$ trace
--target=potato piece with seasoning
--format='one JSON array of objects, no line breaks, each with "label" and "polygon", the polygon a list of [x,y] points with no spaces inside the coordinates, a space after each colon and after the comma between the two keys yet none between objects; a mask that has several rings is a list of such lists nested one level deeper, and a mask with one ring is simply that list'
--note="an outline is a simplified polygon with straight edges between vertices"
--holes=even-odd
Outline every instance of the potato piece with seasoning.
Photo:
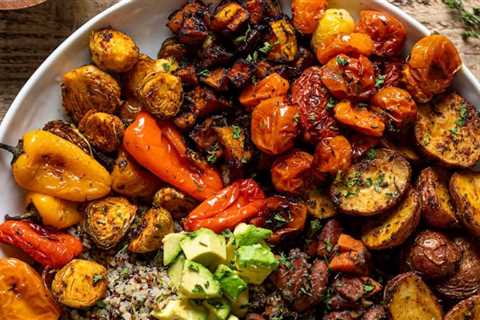
[{"label": "potato piece with seasoning", "polygon": [[89,111],[81,120],[79,124],[79,130],[88,140],[94,147],[101,151],[108,153],[116,151],[121,145],[125,128],[123,122],[117,116],[110,114],[101,112]]},{"label": "potato piece with seasoning", "polygon": [[296,37],[295,30],[291,24],[285,19],[279,19],[281,20],[272,21],[270,25],[272,33],[269,42],[271,49],[268,53],[267,58],[270,60],[278,62],[290,62],[294,60],[296,56],[298,50],[297,41]]},{"label": "potato piece with seasoning", "polygon": [[157,56],[160,59],[164,59],[173,58],[179,63],[183,60],[184,60],[187,55],[187,49],[185,45],[181,43],[178,42],[175,37],[170,37],[172,38],[167,38],[162,44],[161,48]]},{"label": "potato piece with seasoning", "polygon": [[81,119],[89,110],[93,110],[113,114],[116,110],[120,103],[120,97],[121,91],[120,86],[114,78],[93,65],[88,65],[72,70],[66,73],[63,78],[62,90],[63,106],[65,110],[73,119],[77,124]]},{"label": "potato piece with seasoning", "polygon": [[276,190],[280,192],[285,192],[295,194],[299,194],[307,187],[309,183],[311,171],[310,171],[313,159],[313,156],[305,152],[299,150],[295,150],[290,153],[279,158],[272,164],[271,173],[272,182]]},{"label": "potato piece with seasoning", "polygon": [[453,174],[450,180],[449,188],[456,210],[457,217],[462,222],[466,229],[476,236],[480,236],[480,205],[479,201],[480,197],[480,173],[465,171],[463,172],[458,172]]},{"label": "potato piece with seasoning", "polygon": [[450,93],[429,104],[422,105],[418,105],[418,112],[417,120],[415,124],[415,136],[416,142],[420,150],[430,158],[438,161],[444,166],[465,168],[474,166],[480,159],[480,123],[480,119],[474,106],[467,102],[459,95],[455,93]]},{"label": "potato piece with seasoning", "polygon": [[122,149],[119,152],[111,173],[112,183],[112,189],[119,194],[130,197],[151,198],[162,184],[158,178],[142,167],[130,156]]},{"label": "potato piece with seasoning", "polygon": [[382,137],[385,129],[385,124],[383,120],[380,116],[364,107],[354,107],[350,101],[343,101],[334,106],[335,119],[341,123],[349,127],[354,130],[366,135],[376,137]]},{"label": "potato piece with seasoning", "polygon": [[92,306],[106,295],[107,287],[107,269],[103,266],[93,261],[78,259],[74,259],[57,272],[53,280],[51,288],[52,293],[59,302],[66,306],[73,308],[87,308]]},{"label": "potato piece with seasoning", "polygon": [[129,202],[126,198],[118,197],[108,197],[103,199],[94,201],[89,203],[85,210],[85,217],[83,223],[83,227],[85,231],[92,239],[99,248],[106,250],[110,249],[117,245],[126,233],[135,218],[137,207]]},{"label": "potato piece with seasoning", "polygon": [[292,0],[291,4],[291,8],[293,16],[293,25],[300,33],[305,34],[312,34],[317,27],[319,21],[322,17],[328,5],[327,0]]},{"label": "potato piece with seasoning", "polygon": [[162,247],[162,240],[166,234],[173,233],[174,231],[174,222],[170,213],[166,210],[162,208],[151,208],[143,215],[140,227],[140,233],[129,243],[128,250],[135,253],[146,253],[158,250]]},{"label": "potato piece with seasoning", "polygon": [[462,301],[457,304],[445,315],[444,320],[463,320],[480,319],[480,295],[475,295],[471,297]]},{"label": "potato piece with seasoning", "polygon": [[347,214],[365,216],[380,214],[393,207],[400,201],[410,185],[411,168],[407,160],[402,157],[398,154],[388,149],[378,149],[375,153],[374,157],[365,159],[353,165],[341,176],[336,178],[330,189],[331,196],[333,200],[338,206],[341,211]]},{"label": "potato piece with seasoning", "polygon": [[7,320],[57,320],[60,318],[62,311],[50,294],[48,290],[45,286],[39,274],[30,266],[26,263],[15,258],[2,258],[0,261],[0,296],[1,300],[0,307],[0,318]]},{"label": "potato piece with seasoning", "polygon": [[124,33],[110,28],[100,29],[102,30],[91,31],[89,46],[92,57],[92,61],[102,70],[121,73],[129,70],[134,66],[138,59],[139,55],[139,50],[133,39]]},{"label": "potato piece with seasoning", "polygon": [[316,188],[309,191],[306,196],[306,201],[308,213],[312,216],[318,219],[325,219],[333,217],[338,214],[335,206],[333,202],[332,202],[330,198],[327,190],[323,190],[319,188]]}]

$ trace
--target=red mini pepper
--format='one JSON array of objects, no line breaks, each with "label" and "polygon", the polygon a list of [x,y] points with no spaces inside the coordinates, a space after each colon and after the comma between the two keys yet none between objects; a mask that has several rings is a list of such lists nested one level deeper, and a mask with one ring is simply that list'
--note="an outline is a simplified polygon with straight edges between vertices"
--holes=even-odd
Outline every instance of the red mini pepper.
[{"label": "red mini pepper", "polygon": [[238,180],[203,202],[192,211],[183,221],[184,227],[187,231],[192,231],[203,227],[208,228],[218,233],[226,229],[232,229],[238,224],[242,222],[248,221],[257,216],[258,213],[262,211],[265,205],[265,196],[263,192],[256,182],[252,179]]},{"label": "red mini pepper", "polygon": [[158,121],[146,112],[141,112],[137,116],[135,121],[126,129],[124,136],[123,145],[126,151],[140,164],[164,181],[193,197],[199,200],[203,200],[208,198],[223,188],[223,183],[219,173],[205,163],[199,161],[195,161],[188,155],[188,151],[181,135],[172,124],[166,121]]},{"label": "red mini pepper", "polygon": [[54,268],[59,268],[64,266],[83,251],[83,246],[80,240],[69,234],[62,232],[54,231],[24,220],[18,221],[10,220],[0,224],[0,242],[18,247],[25,252],[35,260],[45,267]]}]

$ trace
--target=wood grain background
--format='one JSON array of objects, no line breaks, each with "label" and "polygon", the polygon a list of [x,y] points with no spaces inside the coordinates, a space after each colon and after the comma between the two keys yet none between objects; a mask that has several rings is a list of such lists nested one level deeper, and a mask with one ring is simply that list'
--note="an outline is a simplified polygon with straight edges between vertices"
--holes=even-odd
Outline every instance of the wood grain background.
[{"label": "wood grain background", "polygon": [[[15,11],[0,11],[0,118],[1,120],[16,95],[26,81],[45,58],[74,30],[95,14],[119,1],[117,0],[50,0],[45,3],[33,8]],[[462,26],[440,0],[389,0],[408,12],[431,29],[445,34],[453,40],[461,51],[465,62],[479,78],[480,76],[480,40],[465,42],[461,39]],[[467,6],[480,6],[480,0],[464,0]]]}]

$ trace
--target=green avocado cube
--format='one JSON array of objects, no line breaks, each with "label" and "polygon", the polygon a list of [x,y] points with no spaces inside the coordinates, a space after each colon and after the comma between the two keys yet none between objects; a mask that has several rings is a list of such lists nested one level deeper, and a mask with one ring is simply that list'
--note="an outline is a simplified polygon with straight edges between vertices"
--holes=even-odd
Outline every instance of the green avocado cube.
[{"label": "green avocado cube", "polygon": [[235,316],[242,318],[245,316],[248,311],[249,307],[249,293],[248,289],[241,293],[238,299],[231,304],[232,312]]},{"label": "green avocado cube", "polygon": [[207,268],[200,264],[186,259],[183,269],[181,283],[179,289],[180,293],[186,297],[192,299],[202,299],[217,298],[221,296],[220,283],[216,280],[211,272]]},{"label": "green avocado cube", "polygon": [[239,276],[245,280],[248,283],[259,285],[266,279],[271,272],[277,269],[279,263],[267,245],[261,244],[255,244],[253,245],[243,246],[237,249],[236,256],[236,263],[235,261]]},{"label": "green avocado cube", "polygon": [[219,265],[217,269],[214,274],[215,279],[219,280],[222,291],[227,298],[231,301],[237,300],[240,294],[247,289],[247,283],[234,271],[225,265]]},{"label": "green avocado cube", "polygon": [[210,229],[203,228],[189,234],[179,243],[187,259],[197,262],[212,269],[215,269],[217,265],[226,261],[227,257],[226,242],[224,237],[216,234]]},{"label": "green avocado cube", "polygon": [[203,302],[203,306],[208,310],[209,314],[208,316],[209,320],[225,320],[227,319],[229,315],[231,310],[231,306],[229,304],[225,299],[220,298],[218,299],[214,299],[204,300]]},{"label": "green avocado cube", "polygon": [[181,251],[181,249],[180,242],[186,237],[185,233],[170,233],[165,236],[162,241],[163,243],[163,264],[166,266],[172,263]]},{"label": "green avocado cube", "polygon": [[230,315],[227,319],[228,320],[239,320],[239,318],[238,317],[234,315]]},{"label": "green avocado cube", "polygon": [[165,307],[161,310],[152,312],[151,315],[159,320],[207,320],[208,314],[205,308],[193,302],[186,300],[180,299],[182,300],[173,300],[169,301]]},{"label": "green avocado cube", "polygon": [[233,232],[237,248],[238,247],[260,243],[261,243],[272,235],[272,231],[268,229],[256,227],[255,225],[242,223],[237,225]]},{"label": "green avocado cube", "polygon": [[170,265],[167,271],[168,277],[169,275],[170,283],[171,287],[178,289],[180,287],[183,271],[185,260],[185,256],[182,254],[177,257],[177,258],[174,262],[174,263]]}]

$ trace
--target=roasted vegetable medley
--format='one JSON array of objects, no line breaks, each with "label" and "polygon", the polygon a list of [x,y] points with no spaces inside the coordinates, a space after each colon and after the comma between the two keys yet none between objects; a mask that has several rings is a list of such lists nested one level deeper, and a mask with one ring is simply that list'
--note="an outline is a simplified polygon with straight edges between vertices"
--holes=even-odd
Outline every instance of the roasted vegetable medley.
[{"label": "roasted vegetable medley", "polygon": [[0,226],[0,242],[21,249],[30,259],[30,264],[14,258],[0,259],[0,319],[19,320],[95,319],[258,320],[316,319],[331,320],[455,320],[480,319],[480,174],[472,170],[480,159],[480,120],[477,108],[450,87],[462,64],[458,51],[448,38],[437,33],[420,39],[410,48],[405,48],[406,30],[402,22],[386,12],[362,10],[357,20],[344,8],[330,8],[326,0],[291,0],[291,16],[286,15],[276,0],[224,0],[216,5],[190,0],[168,16],[167,26],[173,35],[160,44],[157,57],[147,56],[129,35],[109,27],[91,32],[89,47],[92,63],[64,73],[61,89],[66,119],[49,121],[42,128],[26,132],[16,147],[0,144],[1,148],[13,153],[12,174],[19,187],[26,191],[24,213],[8,216]]}]

